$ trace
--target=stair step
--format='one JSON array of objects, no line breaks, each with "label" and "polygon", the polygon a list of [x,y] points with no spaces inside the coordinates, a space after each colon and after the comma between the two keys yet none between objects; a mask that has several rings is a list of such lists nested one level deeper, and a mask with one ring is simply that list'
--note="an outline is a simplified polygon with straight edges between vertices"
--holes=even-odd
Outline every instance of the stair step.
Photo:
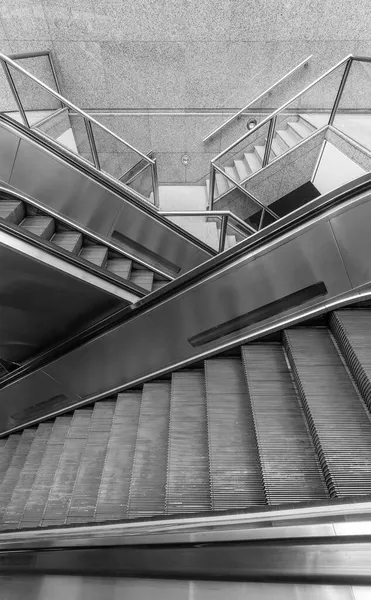
[{"label": "stair step", "polygon": [[87,245],[83,246],[79,254],[79,256],[92,263],[100,267],[104,267],[107,259],[108,251],[106,247],[95,245]]},{"label": "stair step", "polygon": [[275,156],[276,157],[280,156],[285,150],[280,144],[276,136],[275,136],[272,141],[272,150]]},{"label": "stair step", "polygon": [[65,439],[65,443],[57,466],[46,504],[43,516],[40,524],[43,526],[50,525],[60,525],[65,523],[69,509],[70,499],[73,491],[78,470],[86,443],[90,425],[92,413],[92,408],[83,408],[74,411],[70,427]]},{"label": "stair step", "polygon": [[230,189],[229,183],[227,179],[220,173],[216,173],[216,184],[215,182],[216,192],[215,197],[219,197]]},{"label": "stair step", "polygon": [[327,490],[310,436],[290,374],[281,344],[253,344],[242,347],[242,351],[247,387],[254,417],[265,488],[269,505],[297,501],[321,500],[328,497]]},{"label": "stair step", "polygon": [[41,423],[38,427],[32,442],[30,449],[16,485],[14,489],[6,510],[3,517],[2,522],[13,528],[17,528],[22,516],[39,467],[47,445],[48,440],[51,434],[53,427],[53,423]]},{"label": "stair step", "polygon": [[129,281],[148,291],[152,291],[154,273],[145,269],[136,269],[131,271],[131,273]]},{"label": "stair step", "polygon": [[15,201],[2,200],[0,203],[0,218],[6,220],[15,224],[18,224],[24,219],[26,212],[25,206],[23,202],[14,200]]},{"label": "stair step", "polygon": [[13,455],[17,447],[21,437],[21,434],[14,434],[10,435],[5,444],[1,449],[0,458],[0,484],[1,484],[5,476]]},{"label": "stair step", "polygon": [[234,162],[235,166],[238,176],[238,181],[242,181],[248,177],[251,173],[251,170],[247,162],[243,160],[235,160]]},{"label": "stair step", "polygon": [[349,495],[371,493],[371,430],[369,417],[327,329],[309,329],[299,328],[286,331],[284,335],[289,359],[304,408],[307,420],[331,497],[341,497]]},{"label": "stair step", "polygon": [[119,394],[116,402],[107,448],[104,443],[105,458],[99,491],[96,504],[95,521],[101,521],[108,519],[126,518],[128,505],[131,476],[133,465],[135,448],[137,437],[142,394],[134,391]]},{"label": "stair step", "polygon": [[345,360],[360,391],[371,415],[371,322],[369,310],[340,310],[332,313],[330,320],[330,325],[332,332]]},{"label": "stair step", "polygon": [[257,145],[258,146],[254,146],[254,151],[257,156],[257,157],[260,162],[262,167],[265,151],[265,146]]},{"label": "stair step", "polygon": [[261,169],[261,162],[258,158],[255,153],[251,152],[252,153],[244,153],[244,157],[250,171],[253,173]]},{"label": "stair step", "polygon": [[172,374],[171,391],[169,441],[166,494],[166,513],[207,511],[211,509],[210,496],[209,471],[206,406],[205,381],[204,372],[190,371],[185,371]]},{"label": "stair step", "polygon": [[60,231],[55,233],[51,241],[58,246],[74,254],[78,254],[81,248],[83,240],[82,234],[78,232],[66,231]]},{"label": "stair step", "polygon": [[143,388],[138,431],[130,487],[128,510],[128,517],[137,517],[163,514],[165,509],[169,420],[171,385],[167,382],[145,384]]},{"label": "stair step", "polygon": [[72,421],[72,415],[64,415],[56,418],[41,461],[22,516],[19,525],[21,527],[36,527],[41,523],[45,508],[58,466],[60,458],[62,454],[66,437]]},{"label": "stair step", "polygon": [[0,520],[2,520],[9,502],[11,499],[13,491],[17,484],[19,477],[24,465],[36,432],[37,431],[33,428],[23,430],[16,448],[13,453],[5,475],[0,486]]},{"label": "stair step", "polygon": [[306,117],[302,115],[298,115],[298,120],[297,122],[301,123],[308,129],[310,133],[317,131],[317,127],[310,122]]},{"label": "stair step", "polygon": [[205,361],[205,369],[210,465],[211,502],[213,510],[243,509],[247,506],[266,505],[252,414],[248,399],[241,359],[211,359]]},{"label": "stair step", "polygon": [[287,149],[291,148],[296,145],[297,145],[298,141],[297,138],[292,131],[291,132],[288,128],[286,129],[278,129],[276,133],[278,138],[285,144]]},{"label": "stair step", "polygon": [[130,276],[132,261],[128,259],[120,258],[111,258],[107,260],[106,269],[121,278],[128,280]]},{"label": "stair step", "polygon": [[[230,177],[236,181],[238,181],[238,175],[236,169],[232,166],[226,166],[224,169],[225,173],[230,176]],[[231,181],[227,180],[227,185],[228,183],[229,188],[233,187],[233,183]]]},{"label": "stair step", "polygon": [[43,239],[50,240],[54,232],[55,228],[55,222],[53,218],[46,216],[31,216],[27,217],[22,221],[21,226],[35,235]]},{"label": "stair step", "polygon": [[292,122],[290,121],[287,126],[291,128],[290,129],[294,131],[297,136],[299,141],[304,139],[308,137],[312,132],[310,128],[302,121]]}]

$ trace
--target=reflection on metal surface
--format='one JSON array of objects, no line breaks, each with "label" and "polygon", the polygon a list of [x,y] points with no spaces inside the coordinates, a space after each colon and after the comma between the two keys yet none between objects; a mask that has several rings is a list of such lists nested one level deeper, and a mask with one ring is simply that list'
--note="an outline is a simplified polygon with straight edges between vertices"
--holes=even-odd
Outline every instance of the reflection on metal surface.
[{"label": "reflection on metal surface", "polygon": [[[211,274],[205,269],[204,274],[193,283],[191,276],[186,287],[177,292],[175,283],[173,292],[146,308],[145,304],[109,330],[44,367],[43,372],[47,373],[87,402],[118,391],[145,379],[178,367],[260,335],[265,332],[285,325],[316,311],[326,311],[330,305],[358,298],[371,290],[368,255],[347,255],[342,252],[332,225],[341,216],[346,224],[362,208],[357,218],[365,223],[371,220],[371,192],[357,196],[309,220],[281,236],[261,244],[249,252],[231,258],[227,264]],[[226,335],[222,344],[217,341],[206,343],[201,354],[189,344],[188,339],[203,330],[211,329],[221,323],[235,318],[321,281],[326,285],[327,293],[322,299],[312,298],[299,308],[295,307]],[[2,433],[9,430],[9,404],[15,408],[21,399],[30,395],[26,377],[0,390],[0,424]],[[52,396],[46,386],[39,394],[40,403]],[[356,270],[364,275],[363,279],[357,279],[357,288],[353,283]]]},{"label": "reflection on metal surface", "polygon": [[274,316],[305,303],[310,300],[319,296],[323,296],[327,294],[326,285],[322,282],[308,286],[260,307],[248,313],[245,313],[229,321],[219,324],[208,330],[197,334],[188,340],[191,345],[195,347],[201,346],[248,326]]},{"label": "reflection on metal surface", "polygon": [[[150,207],[137,207],[128,199],[111,190],[105,182],[98,183],[90,174],[74,166],[45,147],[28,138],[33,133],[15,130],[19,125],[2,122],[0,130],[14,133],[20,141],[18,151],[10,172],[6,171],[4,181],[18,190],[35,198],[42,204],[95,232],[109,238],[114,230],[151,252],[180,267],[183,273],[215,255],[213,251],[205,246],[198,240],[157,213]],[[139,258],[147,258],[140,254]]]}]

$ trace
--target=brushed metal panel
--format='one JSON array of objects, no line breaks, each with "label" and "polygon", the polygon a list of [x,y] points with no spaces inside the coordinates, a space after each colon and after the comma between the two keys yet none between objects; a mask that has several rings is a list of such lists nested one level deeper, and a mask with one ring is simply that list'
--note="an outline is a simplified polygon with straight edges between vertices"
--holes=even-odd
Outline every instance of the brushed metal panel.
[{"label": "brushed metal panel", "polygon": [[128,201],[109,191],[89,177],[45,150],[22,138],[20,144],[13,170],[9,183],[17,189],[35,198],[46,206],[85,226],[95,232],[108,237],[116,230],[143,247],[144,253],[146,248],[151,252],[163,257],[186,272],[210,258],[210,254],[184,238],[149,214],[134,206]]},{"label": "brushed metal panel", "polygon": [[0,126],[0,180],[5,182],[9,182],[13,167],[16,156],[19,143],[19,138],[15,135],[6,129]]},{"label": "brushed metal panel", "polygon": [[361,285],[371,280],[371,237],[370,233],[371,213],[371,202],[367,200],[357,206],[351,207],[347,210],[331,218],[331,225],[340,251],[353,286]]},{"label": "brushed metal panel", "polygon": [[[192,347],[188,340],[193,335],[255,309],[264,304],[319,281],[325,281],[329,299],[350,289],[350,284],[329,224],[319,222],[314,227],[291,240],[276,246],[269,251],[262,250],[261,256],[248,257],[208,280],[155,307],[132,321],[123,324],[47,366],[44,371],[69,385],[79,395],[83,397],[104,390],[104,386],[116,387],[155,371],[196,355],[201,349]],[[222,342],[231,341],[261,325],[261,321],[201,347],[202,351],[214,348]],[[315,298],[302,306],[314,306],[319,300]],[[296,309],[290,309],[279,316],[294,313]],[[264,321],[268,323],[275,321],[276,316]]]},{"label": "brushed metal panel", "polygon": [[80,279],[56,269],[52,265],[42,262],[31,256],[20,252],[11,247],[0,244],[0,355],[3,359],[19,362],[26,359],[45,348],[83,329],[100,318],[127,304],[121,299]]}]

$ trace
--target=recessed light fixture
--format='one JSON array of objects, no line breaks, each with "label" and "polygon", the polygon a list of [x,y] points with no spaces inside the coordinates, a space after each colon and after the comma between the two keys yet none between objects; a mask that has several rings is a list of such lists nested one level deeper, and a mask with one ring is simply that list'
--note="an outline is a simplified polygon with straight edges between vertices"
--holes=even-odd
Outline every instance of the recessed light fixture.
[{"label": "recessed light fixture", "polygon": [[257,120],[254,118],[252,118],[247,121],[246,126],[248,130],[251,130],[255,128],[257,124]]},{"label": "recessed light fixture", "polygon": [[184,154],[181,158],[181,161],[184,166],[188,166],[190,162],[190,158],[188,154]]}]

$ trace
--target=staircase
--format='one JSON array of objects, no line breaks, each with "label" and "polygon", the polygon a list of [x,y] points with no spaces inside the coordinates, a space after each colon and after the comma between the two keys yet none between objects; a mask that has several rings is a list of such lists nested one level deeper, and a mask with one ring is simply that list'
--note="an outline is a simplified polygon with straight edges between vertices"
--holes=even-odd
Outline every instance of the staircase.
[{"label": "staircase", "polygon": [[[318,129],[313,123],[311,117],[305,116],[299,115],[291,115],[277,126],[272,143],[270,161],[280,156],[299,143]],[[234,158],[221,165],[227,175],[239,183],[244,181],[262,168],[265,150],[266,138],[260,140],[260,144],[253,145],[249,151],[244,150],[236,154]],[[234,184],[220,173],[216,173],[214,200],[225,194],[234,188]],[[206,181],[206,192],[208,198],[209,192],[209,178]]]},{"label": "staircase", "polygon": [[12,224],[28,232],[31,236],[35,236],[50,244],[78,257],[82,267],[87,264],[93,264],[100,271],[108,272],[119,283],[123,281],[133,284],[146,293],[157,290],[168,282],[157,273],[145,267],[139,262],[134,261],[123,253],[119,253],[102,244],[97,244],[95,240],[79,231],[68,226],[62,221],[38,209],[24,201],[9,199],[0,197],[0,219]]},{"label": "staircase", "polygon": [[0,521],[2,530],[143,517],[167,514],[181,514],[279,505],[288,502],[309,502],[371,493],[371,309],[346,309],[329,315],[328,326],[303,326],[282,331],[280,341],[251,343],[225,356],[207,359],[191,368],[175,372],[169,377],[147,383],[140,389],[131,390],[0,439]]}]

